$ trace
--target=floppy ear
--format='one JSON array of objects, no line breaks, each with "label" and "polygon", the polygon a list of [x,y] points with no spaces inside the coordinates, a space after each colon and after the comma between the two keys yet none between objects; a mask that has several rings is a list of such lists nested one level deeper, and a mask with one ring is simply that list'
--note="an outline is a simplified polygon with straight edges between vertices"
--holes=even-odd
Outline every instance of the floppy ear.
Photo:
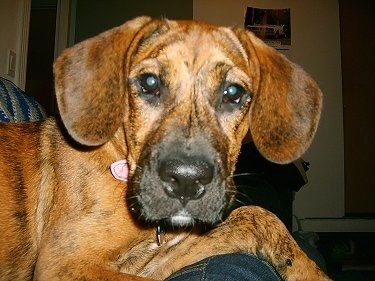
[{"label": "floppy ear", "polygon": [[250,110],[250,133],[255,144],[261,154],[271,161],[278,163],[287,163],[296,159],[302,155],[311,143],[313,137],[316,131],[322,107],[322,95],[320,89],[312,78],[299,66],[291,62],[284,56],[274,49],[268,46],[249,31],[235,29],[234,31],[248,53],[249,59],[253,69],[257,69],[256,73],[249,74],[258,85],[254,85],[255,92],[253,94],[252,104]]},{"label": "floppy ear", "polygon": [[124,118],[126,98],[125,57],[130,44],[138,31],[152,19],[145,17],[139,17],[90,39],[83,41],[72,47],[65,50],[57,59],[54,64],[55,89],[61,118],[70,135],[78,142],[85,145],[100,145],[109,140],[116,132]]}]

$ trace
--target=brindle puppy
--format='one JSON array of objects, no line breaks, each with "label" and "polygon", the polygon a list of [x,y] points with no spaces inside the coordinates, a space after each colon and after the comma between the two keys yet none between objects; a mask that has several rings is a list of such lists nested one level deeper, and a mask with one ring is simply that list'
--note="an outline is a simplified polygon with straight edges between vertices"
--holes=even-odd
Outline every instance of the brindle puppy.
[{"label": "brindle puppy", "polygon": [[[224,215],[233,200],[235,189],[232,176],[243,138],[249,132],[260,152],[271,161],[286,163],[299,157],[309,145],[316,130],[321,108],[321,93],[315,82],[299,67],[243,29],[219,27],[196,22],[160,20],[140,17],[66,50],[54,63],[55,85],[62,123],[53,119],[31,124],[0,124],[1,147],[0,152],[0,230],[0,280],[139,280],[143,278],[162,279],[184,266],[211,255],[243,251],[255,254],[269,261],[286,280],[329,280],[297,246],[281,222],[273,215],[259,207],[246,207],[236,210],[226,220]],[[162,237],[156,238],[155,227],[163,223],[174,227]],[[197,227],[202,224],[218,226],[207,232],[188,230],[190,225]]]}]

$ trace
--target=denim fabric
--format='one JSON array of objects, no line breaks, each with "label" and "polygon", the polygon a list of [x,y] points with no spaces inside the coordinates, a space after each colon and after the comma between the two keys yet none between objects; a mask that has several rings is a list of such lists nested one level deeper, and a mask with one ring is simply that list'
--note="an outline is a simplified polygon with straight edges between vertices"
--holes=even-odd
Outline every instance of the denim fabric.
[{"label": "denim fabric", "polygon": [[244,253],[236,253],[234,254],[229,254],[214,256],[205,259],[192,265],[188,266],[173,274],[173,275],[166,279],[166,281],[237,281],[278,281],[282,280],[277,273],[274,268],[265,261],[261,260],[255,256]]}]

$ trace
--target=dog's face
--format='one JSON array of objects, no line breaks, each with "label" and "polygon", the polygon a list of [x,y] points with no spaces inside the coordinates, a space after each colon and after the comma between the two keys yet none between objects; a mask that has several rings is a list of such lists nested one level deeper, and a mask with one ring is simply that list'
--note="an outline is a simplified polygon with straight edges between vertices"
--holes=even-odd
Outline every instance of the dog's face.
[{"label": "dog's face", "polygon": [[179,26],[175,23],[158,26],[142,39],[142,44],[129,60],[129,84],[133,108],[138,109],[133,111],[130,120],[138,120],[135,124],[144,123],[143,129],[137,132],[132,138],[143,144],[135,173],[131,181],[132,195],[145,218],[155,221],[169,219],[174,224],[190,224],[194,219],[206,222],[214,222],[219,220],[225,207],[234,194],[231,176],[241,141],[248,129],[248,114],[256,77],[247,76],[252,65],[247,63],[247,56],[236,37],[224,33],[218,34],[208,31],[207,27],[199,25],[187,25]]},{"label": "dog's face", "polygon": [[67,50],[55,63],[56,91],[62,118],[71,136],[84,145],[100,145],[110,140],[120,128],[124,130],[131,171],[126,196],[137,215],[148,221],[168,221],[175,225],[186,225],[198,221],[213,223],[220,221],[225,210],[235,193],[232,175],[243,138],[249,130],[253,140],[262,154],[273,162],[286,163],[300,156],[309,145],[315,132],[321,109],[321,94],[315,83],[301,69],[267,46],[250,33],[242,29],[217,27],[195,22],[180,22],[164,20],[152,20],[143,16]]}]

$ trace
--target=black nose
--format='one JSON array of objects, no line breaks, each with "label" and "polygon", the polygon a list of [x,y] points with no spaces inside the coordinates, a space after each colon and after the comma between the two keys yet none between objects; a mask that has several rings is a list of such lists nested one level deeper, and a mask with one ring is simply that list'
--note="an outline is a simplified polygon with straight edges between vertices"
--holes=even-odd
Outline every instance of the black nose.
[{"label": "black nose", "polygon": [[201,159],[188,157],[176,157],[178,158],[166,159],[160,163],[158,172],[159,176],[163,183],[163,188],[170,197],[179,199],[184,206],[190,200],[199,199],[205,193],[206,185],[210,183],[213,180],[214,166],[207,161]]}]

